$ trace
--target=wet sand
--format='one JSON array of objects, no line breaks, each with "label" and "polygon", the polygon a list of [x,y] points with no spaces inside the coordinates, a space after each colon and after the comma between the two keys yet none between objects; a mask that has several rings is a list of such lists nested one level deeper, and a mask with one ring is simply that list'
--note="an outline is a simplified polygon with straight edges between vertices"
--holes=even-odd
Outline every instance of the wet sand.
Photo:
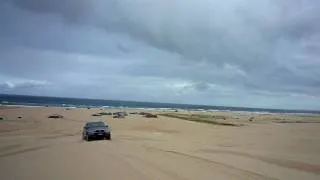
[{"label": "wet sand", "polygon": [[[313,117],[305,116],[258,115],[230,113],[208,113],[214,116],[226,116],[224,121],[242,124],[244,125],[239,127],[222,126],[195,122],[161,116],[155,119],[151,118],[145,118],[139,115],[130,115],[124,119],[114,119],[110,116],[92,117],[93,113],[102,112],[98,109],[74,109],[68,110],[61,108],[13,108],[9,109],[0,109],[0,116],[4,117],[0,122],[0,179],[7,180],[13,179],[18,180],[66,179],[70,180],[91,179],[96,179],[167,180],[244,179],[278,179],[299,180],[320,179],[320,116]],[[81,132],[85,121],[101,120],[107,122],[112,127],[112,141],[105,140],[86,142],[81,140]],[[65,119],[48,119],[47,116],[56,113],[63,115]],[[248,120],[252,117],[252,122]]]}]

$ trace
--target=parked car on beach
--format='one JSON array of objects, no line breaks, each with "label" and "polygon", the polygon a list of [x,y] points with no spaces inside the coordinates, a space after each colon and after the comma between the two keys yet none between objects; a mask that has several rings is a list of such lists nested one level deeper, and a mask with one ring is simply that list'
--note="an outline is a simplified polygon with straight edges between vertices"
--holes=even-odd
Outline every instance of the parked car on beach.
[{"label": "parked car on beach", "polygon": [[82,139],[88,141],[95,139],[104,139],[111,140],[111,131],[109,125],[101,121],[97,121],[99,122],[87,122],[83,128]]},{"label": "parked car on beach", "polygon": [[125,118],[125,116],[129,115],[124,113],[126,112],[116,112],[112,114],[114,115],[113,118]]}]

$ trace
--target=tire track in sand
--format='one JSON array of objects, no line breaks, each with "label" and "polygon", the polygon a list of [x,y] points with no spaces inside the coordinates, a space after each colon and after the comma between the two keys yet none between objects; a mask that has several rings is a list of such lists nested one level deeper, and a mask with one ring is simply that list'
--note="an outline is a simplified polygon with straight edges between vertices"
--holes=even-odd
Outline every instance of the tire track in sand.
[{"label": "tire track in sand", "polygon": [[218,153],[229,154],[244,157],[259,160],[267,163],[276,165],[287,168],[295,169],[301,171],[303,171],[320,175],[320,165],[307,164],[307,163],[291,160],[283,159],[279,159],[261,156],[249,154],[247,153],[230,151],[226,150],[219,150],[205,149],[201,149],[200,152],[209,153]]},{"label": "tire track in sand", "polygon": [[[47,148],[64,144],[69,144],[82,142],[81,141],[80,139],[79,141],[63,142],[58,141],[58,142],[53,141],[48,144],[49,143],[47,143],[43,145],[35,146],[27,148],[19,148],[23,146],[22,144],[16,144],[7,146],[0,148],[0,158],[2,158],[17,155],[30,152],[36,151]],[[66,138],[73,137],[76,135],[72,134],[73,135],[67,134],[63,134],[55,137],[40,137],[39,139],[41,142],[41,139],[48,139],[52,140]]]},{"label": "tire track in sand", "polygon": [[0,158],[11,156],[12,156],[24,153],[35,151],[46,148],[50,147],[50,145],[44,145],[42,146],[38,146],[29,148],[25,148],[23,149],[11,152],[7,152],[7,153],[0,154]]},{"label": "tire track in sand", "polygon": [[158,166],[141,158],[134,156],[130,155],[126,155],[124,156],[130,159],[137,160],[149,167],[151,167],[156,170],[163,174],[165,174],[167,176],[171,177],[172,179],[179,180],[189,180],[185,178],[179,175],[179,174],[172,171],[168,170],[165,169],[160,166]]},{"label": "tire track in sand", "polygon": [[279,180],[276,178],[270,177],[260,174],[250,171],[238,168],[221,162],[215,161],[197,156],[181,152],[170,150],[166,150],[158,148],[146,146],[142,146],[144,147],[151,150],[155,150],[160,152],[173,154],[174,155],[179,156],[190,159],[195,161],[199,161],[207,163],[208,165],[213,167],[215,169],[221,171],[239,179],[247,180],[248,179],[270,180]]}]

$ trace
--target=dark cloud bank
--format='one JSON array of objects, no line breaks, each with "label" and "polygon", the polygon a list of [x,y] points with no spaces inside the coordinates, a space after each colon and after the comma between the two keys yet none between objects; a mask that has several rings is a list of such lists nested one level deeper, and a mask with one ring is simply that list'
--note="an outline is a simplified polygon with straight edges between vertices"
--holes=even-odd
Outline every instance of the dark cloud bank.
[{"label": "dark cloud bank", "polygon": [[23,94],[133,100],[242,106],[282,108],[320,109],[320,25],[319,2],[312,0],[275,0],[263,1],[237,0],[218,1],[204,0],[197,1],[185,0],[170,1],[166,0],[111,0],[107,1],[103,0],[0,0],[0,93],[16,93]]}]

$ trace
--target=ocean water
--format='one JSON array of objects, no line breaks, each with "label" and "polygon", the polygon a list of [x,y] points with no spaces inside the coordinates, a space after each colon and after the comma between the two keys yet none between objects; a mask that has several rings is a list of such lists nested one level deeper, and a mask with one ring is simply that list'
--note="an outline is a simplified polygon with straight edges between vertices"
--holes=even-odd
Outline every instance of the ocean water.
[{"label": "ocean water", "polygon": [[304,110],[296,110],[276,109],[254,108],[239,107],[217,106],[201,105],[179,104],[166,103],[146,102],[125,101],[111,100],[86,99],[72,98],[48,97],[35,96],[17,95],[6,95],[0,94],[0,104],[3,106],[20,106],[43,107],[92,107],[122,108],[136,108],[140,109],[165,110],[182,110],[205,111],[228,111],[241,112],[264,113],[284,113],[307,114],[320,114],[320,111]]}]

